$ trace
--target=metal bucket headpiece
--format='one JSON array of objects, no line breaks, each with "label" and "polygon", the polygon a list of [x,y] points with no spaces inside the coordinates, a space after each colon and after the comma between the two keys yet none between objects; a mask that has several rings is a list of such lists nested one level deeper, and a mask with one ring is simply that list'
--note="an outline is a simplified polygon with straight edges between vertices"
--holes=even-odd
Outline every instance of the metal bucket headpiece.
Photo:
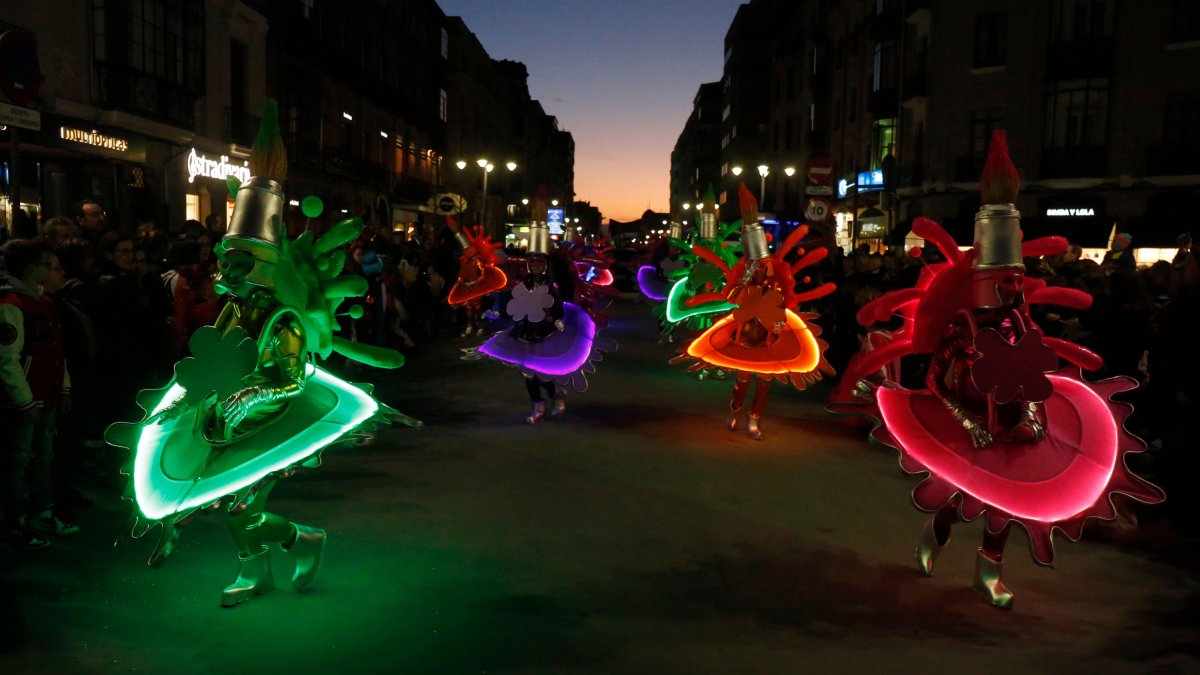
[{"label": "metal bucket headpiece", "polygon": [[548,255],[550,250],[550,236],[549,229],[546,223],[532,223],[529,229],[529,240],[527,251],[528,255],[540,254],[543,255]]},{"label": "metal bucket headpiece", "polygon": [[766,233],[761,225],[757,223],[751,223],[743,225],[742,240],[743,252],[746,260],[759,260],[767,258],[771,256],[766,237]]}]

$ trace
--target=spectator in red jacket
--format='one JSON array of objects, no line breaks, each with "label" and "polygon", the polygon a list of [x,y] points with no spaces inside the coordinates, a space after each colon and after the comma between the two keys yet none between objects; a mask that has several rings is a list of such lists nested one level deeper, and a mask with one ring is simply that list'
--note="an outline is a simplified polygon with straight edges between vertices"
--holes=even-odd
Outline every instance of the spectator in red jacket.
[{"label": "spectator in red jacket", "polygon": [[62,521],[54,511],[51,473],[56,417],[58,409],[70,410],[69,375],[66,369],[61,331],[56,304],[43,293],[43,285],[62,284],[60,263],[43,242],[34,240],[12,240],[5,247],[5,265],[9,276],[0,286],[0,425],[5,431],[0,437],[0,461],[3,473],[0,497],[4,512],[4,532],[14,546],[27,549],[41,548],[48,545],[45,535],[63,536],[77,533],[80,528]]}]

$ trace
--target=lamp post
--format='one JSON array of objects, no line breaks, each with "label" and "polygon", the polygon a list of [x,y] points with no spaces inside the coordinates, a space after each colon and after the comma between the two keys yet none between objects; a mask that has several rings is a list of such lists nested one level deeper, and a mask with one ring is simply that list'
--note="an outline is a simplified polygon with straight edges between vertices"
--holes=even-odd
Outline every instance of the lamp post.
[{"label": "lamp post", "polygon": [[766,179],[770,172],[768,166],[764,164],[757,167],[757,171],[760,176],[760,193],[759,197],[760,203],[760,209],[766,209],[765,189]]},{"label": "lamp post", "polygon": [[[480,218],[481,224],[487,229],[487,217],[488,181],[489,174],[497,167],[488,159],[484,158],[480,158],[476,160],[476,165],[482,170],[483,184],[482,201],[480,209]],[[508,161],[505,165],[509,172],[515,171],[518,166],[516,162]],[[454,165],[460,170],[465,170],[468,163],[464,160],[459,160]]]}]

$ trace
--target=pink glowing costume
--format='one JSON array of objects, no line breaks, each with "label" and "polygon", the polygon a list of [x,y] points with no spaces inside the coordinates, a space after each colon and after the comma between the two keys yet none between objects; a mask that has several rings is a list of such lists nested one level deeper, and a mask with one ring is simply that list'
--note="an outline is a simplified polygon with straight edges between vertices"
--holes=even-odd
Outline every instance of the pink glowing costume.
[{"label": "pink glowing costume", "polygon": [[[945,230],[932,220],[917,218],[912,231],[936,246],[948,262],[927,266],[915,288],[888,293],[860,309],[857,318],[866,327],[895,315],[904,319],[892,342],[854,362],[844,377],[858,386],[859,404],[836,401],[829,407],[836,412],[860,411],[879,420],[872,439],[898,449],[904,471],[929,474],[913,491],[913,500],[921,510],[938,512],[927,525],[917,549],[919,571],[931,576],[936,555],[947,544],[952,523],[986,516],[985,541],[977,559],[975,588],[996,606],[1010,609],[1013,597],[1000,580],[1002,552],[1010,525],[1015,522],[1028,532],[1035,562],[1049,566],[1053,559],[1053,533],[1057,529],[1076,542],[1088,518],[1114,519],[1113,494],[1121,493],[1148,504],[1163,501],[1163,491],[1133,474],[1125,465],[1125,454],[1144,451],[1145,444],[1123,427],[1132,407],[1112,400],[1113,395],[1136,388],[1136,381],[1125,376],[1092,383],[1081,378],[1080,368],[1093,370],[1103,365],[1098,355],[1076,344],[1044,336],[1029,315],[1028,304],[1055,304],[1077,309],[1089,308],[1092,297],[1075,289],[1048,287],[1040,280],[1024,277],[1022,258],[1064,252],[1068,241],[1055,236],[1021,243],[1015,202],[1018,177],[1008,158],[1002,132],[996,132],[983,181],[984,205],[977,219],[974,247],[962,253]],[[892,382],[872,382],[881,368],[907,354],[932,354],[925,390],[907,390]]]}]

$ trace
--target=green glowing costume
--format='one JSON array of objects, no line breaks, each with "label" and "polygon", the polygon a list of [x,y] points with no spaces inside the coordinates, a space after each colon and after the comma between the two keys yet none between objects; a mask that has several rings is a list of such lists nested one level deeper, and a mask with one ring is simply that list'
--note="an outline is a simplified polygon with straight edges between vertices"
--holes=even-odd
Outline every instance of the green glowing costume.
[{"label": "green glowing costume", "polygon": [[709,250],[731,266],[737,262],[741,244],[725,241],[730,235],[741,230],[741,220],[724,225],[718,224],[716,199],[711,186],[705,195],[703,204],[710,204],[709,210],[701,210],[697,217],[698,229],[688,240],[682,239],[679,233],[673,231],[669,244],[685,252],[679,257],[688,263],[685,267],[668,273],[668,278],[674,282],[665,301],[655,306],[654,313],[660,321],[663,336],[669,335],[681,324],[694,331],[703,331],[711,326],[715,317],[729,312],[735,307],[726,301],[691,302],[692,297],[703,294],[720,292],[725,284],[724,274],[716,266],[692,253],[693,247],[701,247]]},{"label": "green glowing costume", "polygon": [[[239,578],[223,592],[222,606],[233,606],[274,588],[268,543],[278,542],[297,559],[292,585],[299,590],[311,582],[319,567],[325,540],[324,530],[292,523],[264,509],[277,480],[302,466],[318,466],[322,452],[331,445],[369,436],[375,427],[397,419],[413,427],[421,424],[372,399],[370,387],[350,384],[315,365],[314,360],[336,353],[383,369],[403,366],[403,356],[392,350],[349,342],[334,335],[338,305],[367,291],[363,277],[341,273],[347,256],[342,247],[358,237],[364,226],[358,218],[343,220],[318,239],[307,233],[288,241],[282,223],[286,158],[279,136],[274,103],[270,101],[252,152],[252,176],[245,184],[230,183],[236,204],[227,235],[216,248],[220,269],[218,289],[230,299],[214,325],[199,329],[190,339],[191,356],[177,363],[173,380],[163,389],[140,392],[138,402],[147,413],[138,424],[116,423],[105,434],[110,443],[131,449],[126,496],[137,506],[130,531],[136,539],[161,524],[160,538],[149,562],[157,566],[173,551],[179,526],[200,510],[223,511],[239,552]],[[360,307],[351,307],[350,316],[362,316]]]}]

